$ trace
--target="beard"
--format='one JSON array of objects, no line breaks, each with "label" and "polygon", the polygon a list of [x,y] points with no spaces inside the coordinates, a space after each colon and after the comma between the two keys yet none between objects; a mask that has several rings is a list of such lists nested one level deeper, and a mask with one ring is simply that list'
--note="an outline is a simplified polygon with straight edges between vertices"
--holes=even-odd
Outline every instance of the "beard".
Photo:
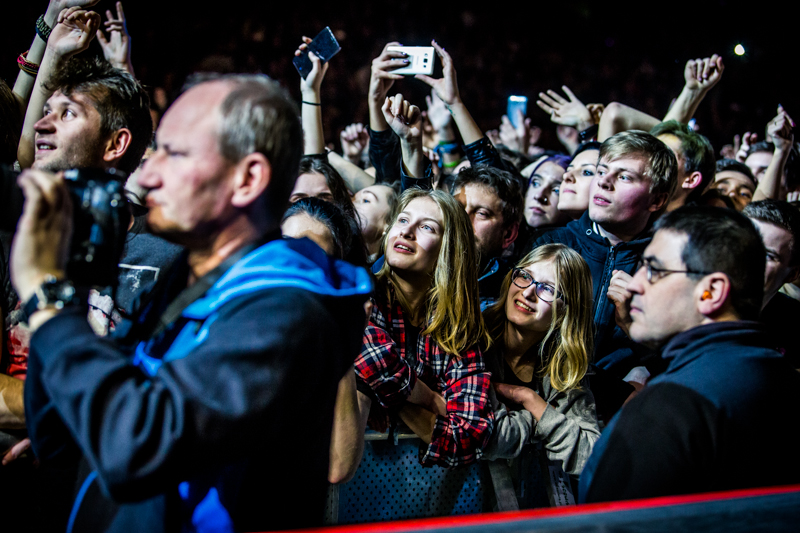
[{"label": "beard", "polygon": [[33,162],[32,168],[55,173],[74,168],[102,168],[105,166],[103,161],[104,143],[99,139],[99,135],[92,138],[83,140],[79,143],[73,143],[56,149],[53,154],[47,154],[42,159],[38,159]]}]

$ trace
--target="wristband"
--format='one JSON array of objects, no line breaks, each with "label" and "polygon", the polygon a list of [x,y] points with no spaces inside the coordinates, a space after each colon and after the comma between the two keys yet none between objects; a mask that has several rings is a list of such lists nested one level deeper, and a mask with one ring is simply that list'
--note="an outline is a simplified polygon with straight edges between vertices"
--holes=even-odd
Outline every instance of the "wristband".
[{"label": "wristband", "polygon": [[40,65],[27,60],[27,55],[30,50],[24,52],[18,57],[17,62],[20,69],[21,70],[34,77],[37,76]]},{"label": "wristband", "polygon": [[36,22],[36,34],[45,42],[47,42],[51,33],[52,28],[48,26],[44,19],[44,15],[40,15]]},{"label": "wristband", "polygon": [[315,106],[321,106],[321,103],[317,103],[305,101],[303,99],[302,104],[305,104]]},{"label": "wristband", "polygon": [[593,139],[597,136],[599,128],[597,124],[596,124],[587,128],[579,133],[579,142],[583,143]]}]

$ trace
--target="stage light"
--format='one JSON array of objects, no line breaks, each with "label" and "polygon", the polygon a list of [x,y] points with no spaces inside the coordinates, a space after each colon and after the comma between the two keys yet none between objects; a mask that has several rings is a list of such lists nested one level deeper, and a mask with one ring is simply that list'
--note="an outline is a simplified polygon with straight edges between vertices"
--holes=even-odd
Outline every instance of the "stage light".
[{"label": "stage light", "polygon": [[744,55],[745,51],[744,47],[740,44],[737,44],[734,48],[734,53],[739,56],[740,56]]}]

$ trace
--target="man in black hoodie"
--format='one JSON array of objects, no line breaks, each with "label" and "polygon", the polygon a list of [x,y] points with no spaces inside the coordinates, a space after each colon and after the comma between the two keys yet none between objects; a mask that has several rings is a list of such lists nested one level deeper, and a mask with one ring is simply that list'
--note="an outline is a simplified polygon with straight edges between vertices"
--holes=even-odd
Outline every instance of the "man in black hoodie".
[{"label": "man in black hoodie", "polygon": [[[650,225],[652,220],[666,205],[677,185],[677,164],[675,156],[668,146],[648,133],[637,131],[628,131],[613,136],[602,143],[596,175],[591,182],[589,210],[579,219],[543,235],[534,243],[533,248],[550,243],[563,243],[579,252],[589,265],[593,279],[595,338],[594,362],[602,374],[608,373],[610,382],[624,378],[634,367],[640,366],[642,351],[615,322],[615,302],[609,298],[609,289],[618,283],[626,283],[634,272],[643,251],[650,241]],[[625,387],[618,392],[608,392],[613,398],[606,399],[601,391],[597,390],[598,412],[611,415],[633,389]],[[593,391],[602,387],[593,382]]]},{"label": "man in black hoodie", "polygon": [[691,206],[668,213],[656,223],[656,233],[644,253],[643,263],[629,284],[630,337],[659,351],[668,368],[651,382],[610,422],[581,474],[581,502],[597,502],[796,483],[800,480],[800,459],[796,451],[794,434],[796,418],[792,409],[800,389],[800,375],[789,366],[757,320],[764,296],[765,249],[756,227],[744,216],[728,209]]}]

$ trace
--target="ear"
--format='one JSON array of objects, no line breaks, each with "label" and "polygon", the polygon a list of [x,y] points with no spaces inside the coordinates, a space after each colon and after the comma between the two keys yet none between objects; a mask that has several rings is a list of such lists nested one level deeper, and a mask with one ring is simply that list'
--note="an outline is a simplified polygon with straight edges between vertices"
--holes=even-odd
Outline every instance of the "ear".
[{"label": "ear", "polygon": [[681,186],[684,189],[693,189],[700,186],[702,181],[702,175],[699,171],[695,171],[686,177]]},{"label": "ear", "polygon": [[648,210],[652,213],[660,211],[664,207],[665,207],[669,199],[669,195],[666,193],[660,193],[653,196],[653,200]]},{"label": "ear", "polygon": [[246,156],[236,164],[235,172],[232,190],[231,204],[238,208],[244,208],[250,205],[260,197],[265,192],[271,181],[271,165],[266,156],[257,152]]},{"label": "ear", "polygon": [[130,146],[132,139],[132,135],[129,129],[123,128],[113,132],[107,142],[103,156],[103,161],[110,163],[118,163]]},{"label": "ear", "polygon": [[709,318],[713,318],[729,310],[731,304],[730,299],[731,285],[730,280],[726,274],[718,272],[707,276],[695,287],[695,298],[698,312]]},{"label": "ear", "polygon": [[502,249],[505,250],[515,241],[518,236],[519,232],[519,224],[520,223],[516,222],[504,230],[502,245]]}]

